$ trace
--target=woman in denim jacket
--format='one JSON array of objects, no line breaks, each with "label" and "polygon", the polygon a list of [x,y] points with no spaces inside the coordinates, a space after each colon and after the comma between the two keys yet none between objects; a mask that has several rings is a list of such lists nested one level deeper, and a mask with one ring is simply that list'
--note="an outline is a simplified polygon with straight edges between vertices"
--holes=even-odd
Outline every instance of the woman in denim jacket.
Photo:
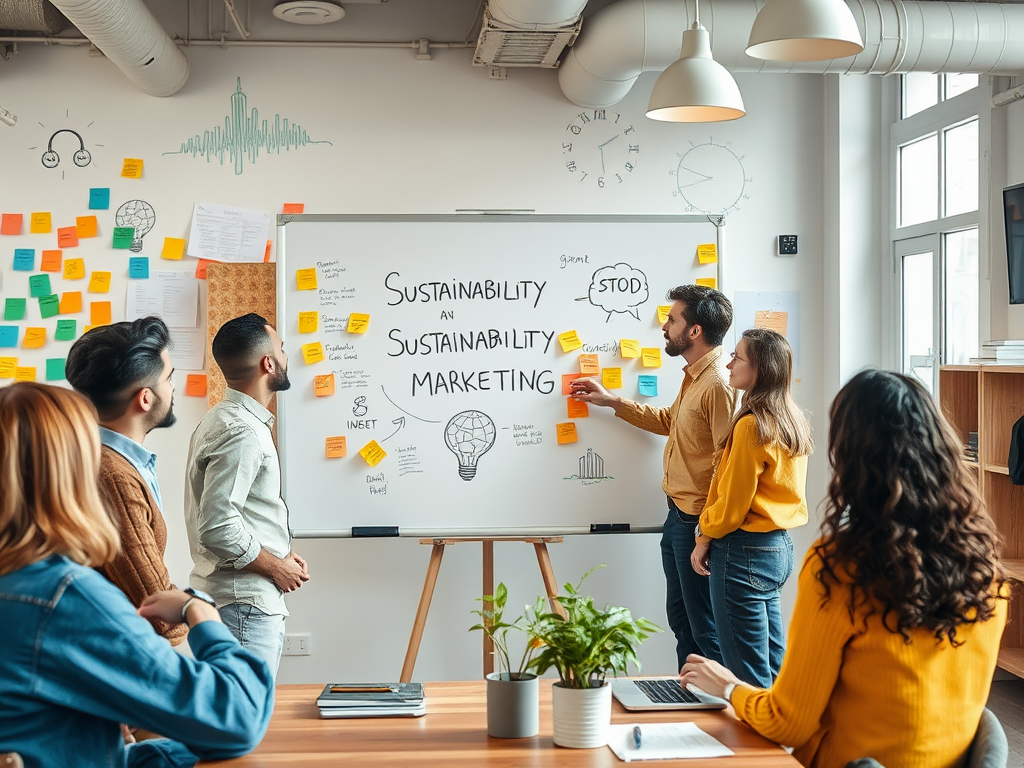
[{"label": "woman in denim jacket", "polygon": [[[19,752],[28,768],[67,766],[82,768],[193,765],[197,759],[234,758],[253,749],[265,732],[273,707],[273,680],[264,664],[238,645],[211,605],[178,590],[155,593],[136,611],[124,595],[92,568],[108,562],[119,547],[119,536],[100,499],[97,483],[101,447],[95,416],[88,401],[70,390],[33,383],[18,383],[0,390],[0,627],[0,752]],[[176,653],[144,617],[188,623],[193,660]],[[169,737],[125,747],[121,722],[147,729]]]}]

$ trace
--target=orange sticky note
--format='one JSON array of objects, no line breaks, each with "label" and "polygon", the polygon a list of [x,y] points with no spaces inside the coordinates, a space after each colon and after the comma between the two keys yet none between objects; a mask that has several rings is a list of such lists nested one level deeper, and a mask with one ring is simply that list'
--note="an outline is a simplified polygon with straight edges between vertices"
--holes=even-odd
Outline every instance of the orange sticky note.
[{"label": "orange sticky note", "polygon": [[62,294],[59,306],[59,314],[70,314],[82,311],[82,294],[79,290],[74,292],[66,292]]},{"label": "orange sticky note", "polygon": [[579,338],[576,330],[571,330],[558,335],[558,340],[563,352],[567,353],[582,347],[582,343]]},{"label": "orange sticky note", "polygon": [[602,384],[608,389],[613,389],[622,388],[622,368],[604,368],[602,371]]},{"label": "orange sticky note", "polygon": [[383,448],[375,441],[370,441],[359,451],[359,455],[363,457],[367,464],[371,467],[373,467],[380,463],[387,455]]},{"label": "orange sticky note", "polygon": [[181,260],[184,253],[186,243],[185,239],[181,238],[165,237],[161,253],[161,258],[169,260]]},{"label": "orange sticky note", "polygon": [[597,354],[581,354],[579,357],[579,364],[580,374],[587,375],[596,375],[601,371]]},{"label": "orange sticky note", "polygon": [[36,379],[36,367],[19,367],[16,368],[15,375],[15,381],[23,381],[34,382]]},{"label": "orange sticky note", "polygon": [[578,442],[578,437],[575,422],[556,423],[556,438],[559,445],[574,443]]},{"label": "orange sticky note", "polygon": [[93,215],[88,216],[76,217],[76,227],[78,238],[91,238],[97,236],[98,226],[97,217]]},{"label": "orange sticky note", "polygon": [[302,214],[304,211],[304,203],[284,203],[282,213],[285,214]]},{"label": "orange sticky note", "polygon": [[46,327],[26,327],[22,347],[28,349],[40,348],[45,345],[47,333]]},{"label": "orange sticky note", "polygon": [[577,374],[564,374],[561,376],[562,384],[562,394],[566,396],[571,395],[571,382],[576,379],[583,377],[583,374]]},{"label": "orange sticky note", "polygon": [[571,419],[574,418],[582,418],[589,417],[589,411],[588,404],[584,402],[576,400],[571,397],[567,397],[567,417]]},{"label": "orange sticky note", "polygon": [[64,269],[63,276],[65,280],[83,279],[86,275],[85,263],[83,257],[64,260]]},{"label": "orange sticky note", "polygon": [[318,327],[318,320],[319,314],[315,311],[298,312],[298,328],[300,333],[308,333],[315,332]]},{"label": "orange sticky note", "polygon": [[324,359],[324,351],[321,342],[315,342],[300,346],[305,364],[310,364],[319,362]]},{"label": "orange sticky note", "polygon": [[717,289],[717,281],[715,277],[710,277],[706,278],[698,278],[694,281],[696,285],[713,289]]},{"label": "orange sticky note", "polygon": [[697,256],[700,264],[709,264],[717,262],[717,247],[715,243],[709,243],[707,244],[699,244],[697,247]]},{"label": "orange sticky note", "polygon": [[17,368],[18,358],[14,357],[0,357],[0,379],[7,379],[14,378]]},{"label": "orange sticky note", "polygon": [[316,397],[323,397],[335,395],[335,377],[334,373],[323,375],[318,375],[314,377],[314,393]]},{"label": "orange sticky note", "polygon": [[58,228],[57,232],[58,236],[58,245],[62,248],[78,247],[79,242],[79,238],[76,226]]},{"label": "orange sticky note", "polygon": [[347,328],[347,333],[362,334],[366,333],[370,319],[370,314],[354,313],[350,313],[349,322]]},{"label": "orange sticky note", "polygon": [[657,309],[658,324],[663,325],[666,323],[672,307],[671,305],[659,305]]},{"label": "orange sticky note", "polygon": [[628,339],[621,339],[619,347],[620,351],[620,356],[624,359],[635,359],[640,357],[640,344],[638,340]]},{"label": "orange sticky note", "polygon": [[88,291],[92,293],[108,293],[110,288],[111,272],[95,271],[92,272],[88,288]]},{"label": "orange sticky note", "polygon": [[30,220],[30,233],[37,234],[43,234],[50,233],[52,229],[51,218],[50,212],[32,212]]},{"label": "orange sticky note", "polygon": [[331,436],[325,438],[325,448],[326,458],[344,458],[347,454],[346,436]]},{"label": "orange sticky note", "polygon": [[40,270],[44,272],[60,272],[62,264],[62,250],[43,250]]},{"label": "orange sticky note", "polygon": [[297,289],[301,291],[304,290],[314,290],[318,288],[317,277],[315,268],[307,268],[305,269],[300,269],[296,271]]},{"label": "orange sticky note", "polygon": [[144,164],[144,160],[136,158],[125,158],[122,165],[121,177],[126,178],[138,179],[142,177]]},{"label": "orange sticky note", "polygon": [[266,246],[264,257],[264,263],[268,263],[270,262],[272,242],[271,240],[268,240]]},{"label": "orange sticky note", "polygon": [[198,279],[207,279],[207,270],[210,264],[215,262],[211,260],[203,259],[198,259],[195,272],[195,277]]},{"label": "orange sticky note", "polygon": [[0,235],[21,235],[23,223],[23,215],[19,213],[18,214],[10,213],[4,213],[0,218]]},{"label": "orange sticky note", "polygon": [[185,396],[194,397],[205,397],[207,394],[207,376],[204,374],[188,374],[186,380]]},{"label": "orange sticky note", "polygon": [[92,326],[109,325],[112,321],[112,308],[110,300],[100,302],[91,302],[90,307],[90,322]]},{"label": "orange sticky note", "polygon": [[641,353],[642,363],[644,367],[653,368],[661,367],[661,349],[656,347],[654,348],[642,348]]}]

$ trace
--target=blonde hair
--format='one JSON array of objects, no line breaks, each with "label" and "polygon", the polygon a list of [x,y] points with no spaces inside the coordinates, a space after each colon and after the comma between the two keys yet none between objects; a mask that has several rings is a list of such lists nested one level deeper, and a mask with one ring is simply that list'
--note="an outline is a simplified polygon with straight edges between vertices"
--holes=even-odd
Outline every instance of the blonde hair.
[{"label": "blonde hair", "polygon": [[101,450],[95,410],[85,398],[71,390],[30,382],[20,382],[0,389],[0,516],[0,576],[57,554],[64,555],[82,565],[93,567],[107,564],[119,550],[119,533],[99,495],[98,480]]}]

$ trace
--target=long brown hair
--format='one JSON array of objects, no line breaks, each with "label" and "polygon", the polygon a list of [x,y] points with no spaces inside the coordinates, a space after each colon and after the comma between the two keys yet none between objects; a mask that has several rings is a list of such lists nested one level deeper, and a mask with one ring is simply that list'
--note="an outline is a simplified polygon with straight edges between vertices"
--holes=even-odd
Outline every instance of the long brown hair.
[{"label": "long brown hair", "polygon": [[85,566],[104,565],[112,559],[119,547],[118,532],[101,500],[98,485],[100,443],[95,411],[84,397],[67,389],[30,382],[20,382],[0,389],[0,505],[0,576],[56,554],[62,554]]},{"label": "long brown hair", "polygon": [[989,620],[995,609],[995,590],[1006,581],[998,559],[998,535],[977,491],[977,482],[962,457],[963,446],[922,385],[907,376],[879,370],[866,370],[852,377],[832,403],[828,450],[833,473],[828,489],[820,544],[815,548],[824,565],[817,575],[828,599],[831,587],[850,583],[849,612],[864,611],[866,616],[880,609],[884,626],[909,642],[912,629],[925,628],[956,646],[958,625]]},{"label": "long brown hair", "polygon": [[793,363],[792,350],[786,338],[777,332],[766,328],[756,328],[743,331],[749,362],[755,369],[754,385],[746,391],[733,421],[734,426],[744,416],[751,414],[755,417],[762,445],[781,444],[793,457],[808,455],[813,451],[813,440],[810,426],[803,412],[793,399],[790,391]]}]

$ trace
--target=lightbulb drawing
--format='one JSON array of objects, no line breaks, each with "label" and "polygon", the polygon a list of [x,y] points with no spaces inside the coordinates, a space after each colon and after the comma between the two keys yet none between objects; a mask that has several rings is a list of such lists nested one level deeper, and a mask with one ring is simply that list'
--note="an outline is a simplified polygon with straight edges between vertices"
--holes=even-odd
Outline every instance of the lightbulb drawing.
[{"label": "lightbulb drawing", "polygon": [[445,429],[445,441],[447,446],[459,460],[459,474],[462,479],[468,481],[475,477],[478,459],[493,446],[496,435],[495,425],[492,419],[481,411],[470,410],[457,413],[448,423]]},{"label": "lightbulb drawing", "polygon": [[134,237],[129,251],[136,253],[140,252],[143,244],[142,239],[152,228],[155,223],[156,217],[155,211],[149,203],[141,200],[130,200],[121,205],[116,213],[115,223],[118,227],[134,227]]}]

